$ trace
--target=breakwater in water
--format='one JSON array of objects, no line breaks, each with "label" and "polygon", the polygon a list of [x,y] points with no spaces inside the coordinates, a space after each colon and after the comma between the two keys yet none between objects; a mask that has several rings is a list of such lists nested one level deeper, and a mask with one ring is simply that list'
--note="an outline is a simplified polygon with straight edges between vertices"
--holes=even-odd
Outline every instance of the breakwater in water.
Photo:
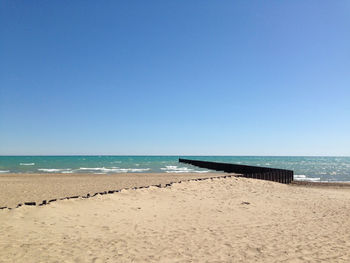
[{"label": "breakwater in water", "polygon": [[267,167],[292,170],[294,171],[294,181],[301,181],[324,182],[350,182],[350,157],[322,157],[300,156],[0,156],[0,176],[13,173],[26,174],[40,173],[41,174],[64,174],[86,173],[98,175],[120,173],[177,173],[181,174],[186,173],[208,173],[208,169],[192,166],[188,164],[178,162],[179,158],[204,161],[245,165],[252,166]]},{"label": "breakwater in water", "polygon": [[223,171],[229,173],[234,173],[238,174],[243,177],[265,180],[273,181],[281,183],[288,184],[292,182],[294,178],[294,174],[293,170],[279,169],[267,167],[252,166],[235,164],[214,162],[206,161],[195,160],[185,159],[179,158],[179,162],[193,165],[198,167],[203,168],[219,171]]}]

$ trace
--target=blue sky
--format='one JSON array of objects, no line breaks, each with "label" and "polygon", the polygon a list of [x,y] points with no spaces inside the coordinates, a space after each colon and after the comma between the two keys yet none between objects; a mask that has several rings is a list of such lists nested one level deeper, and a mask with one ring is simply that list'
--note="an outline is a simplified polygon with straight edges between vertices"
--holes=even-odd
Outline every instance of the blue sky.
[{"label": "blue sky", "polygon": [[350,1],[38,1],[0,1],[0,154],[161,154],[248,155],[350,155]]}]

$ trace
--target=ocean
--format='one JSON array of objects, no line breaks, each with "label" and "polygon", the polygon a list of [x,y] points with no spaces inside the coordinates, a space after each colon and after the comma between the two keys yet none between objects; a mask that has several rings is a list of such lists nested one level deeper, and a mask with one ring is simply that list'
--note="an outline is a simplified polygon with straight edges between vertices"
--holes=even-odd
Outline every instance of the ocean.
[{"label": "ocean", "polygon": [[295,180],[338,182],[350,181],[350,157],[294,157],[240,156],[0,156],[0,174],[13,173],[60,173],[64,174],[75,173],[90,173],[97,174],[120,173],[157,173],[161,172],[170,173],[200,173],[215,172],[177,162],[179,157],[184,158],[230,163],[260,166],[294,170]]}]

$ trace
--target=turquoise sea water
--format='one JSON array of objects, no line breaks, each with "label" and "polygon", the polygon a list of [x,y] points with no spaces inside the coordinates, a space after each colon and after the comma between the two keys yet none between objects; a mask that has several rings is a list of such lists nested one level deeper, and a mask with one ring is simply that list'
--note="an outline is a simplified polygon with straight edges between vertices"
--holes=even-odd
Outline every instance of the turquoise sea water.
[{"label": "turquoise sea water", "polygon": [[[167,172],[184,173],[192,172],[199,173],[210,172],[206,169],[203,169],[177,162],[179,156],[0,156],[0,173],[60,173],[64,174],[75,173],[91,173],[95,174],[122,173],[132,172],[137,173]],[[180,157],[203,160],[251,165],[289,169],[294,170],[295,179],[299,180],[322,181],[350,181],[350,157],[282,157],[250,156],[181,156]]]}]

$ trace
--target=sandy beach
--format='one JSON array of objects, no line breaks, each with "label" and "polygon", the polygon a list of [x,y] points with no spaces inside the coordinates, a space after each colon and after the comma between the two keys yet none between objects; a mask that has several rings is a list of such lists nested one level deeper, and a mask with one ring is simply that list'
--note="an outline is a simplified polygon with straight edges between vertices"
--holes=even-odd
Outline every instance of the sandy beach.
[{"label": "sandy beach", "polygon": [[214,176],[219,176],[224,175],[219,173],[128,173],[106,174],[84,174],[80,173],[70,174],[40,174],[0,174],[0,207],[8,207],[13,208],[20,204],[27,202],[35,202],[39,204],[44,200],[58,199],[72,196],[92,195],[97,192],[121,189],[159,184],[163,184],[196,178],[206,178]]},{"label": "sandy beach", "polygon": [[297,185],[287,185],[266,181],[242,178],[231,177],[227,178],[176,183],[164,188],[153,187],[133,190],[123,190],[117,193],[84,199],[63,200],[39,207],[24,206],[16,209],[0,211],[0,262],[303,262],[307,261],[350,262],[350,188],[316,187],[301,187]]}]

